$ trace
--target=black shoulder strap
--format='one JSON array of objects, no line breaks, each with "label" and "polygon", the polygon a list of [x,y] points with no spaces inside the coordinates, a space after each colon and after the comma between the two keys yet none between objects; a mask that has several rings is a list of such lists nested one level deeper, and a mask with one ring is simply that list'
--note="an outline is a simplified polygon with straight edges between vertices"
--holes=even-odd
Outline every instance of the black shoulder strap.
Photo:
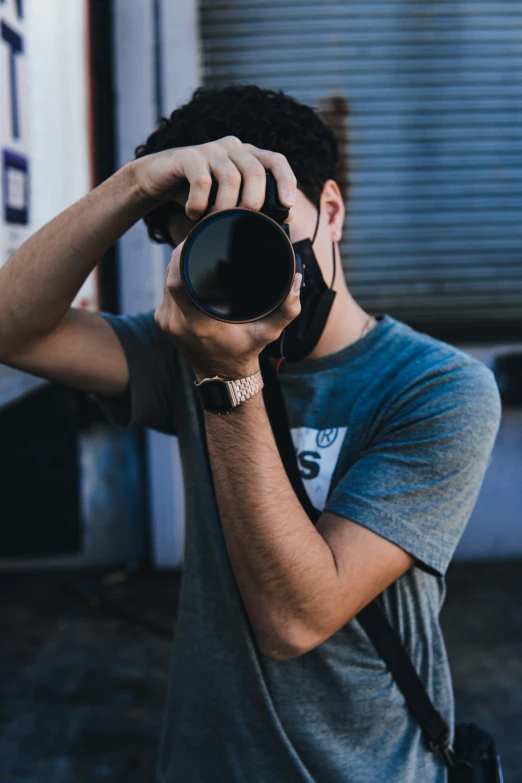
[{"label": "black shoulder strap", "polygon": [[[388,620],[378,601],[374,600],[357,614],[357,619],[370,639],[376,650],[389,669],[404,697],[408,708],[421,729],[430,749],[441,752],[447,760],[450,737],[449,727],[432,703],[417,673],[404,649],[399,636]],[[304,487],[299,470],[283,397],[278,377],[268,356],[262,353],[260,357],[260,365],[264,382],[263,396],[267,412],[282,461],[293,488],[308,515],[315,525],[321,514],[312,504]]]},{"label": "black shoulder strap", "polygon": [[378,602],[374,600],[358,613],[357,619],[367,634],[376,650],[387,666],[404,697],[407,706],[422,731],[430,750],[444,753],[450,743],[450,730],[442,716],[435,708],[419,676],[405,650],[398,634],[391,624]]},{"label": "black shoulder strap", "polygon": [[263,395],[265,405],[279,453],[289,479],[296,494],[304,509],[315,525],[320,516],[320,512],[313,506],[302,482],[297,462],[295,450],[290,431],[285,404],[279,380],[274,368],[266,354],[262,353],[260,357],[260,365],[264,382]]}]

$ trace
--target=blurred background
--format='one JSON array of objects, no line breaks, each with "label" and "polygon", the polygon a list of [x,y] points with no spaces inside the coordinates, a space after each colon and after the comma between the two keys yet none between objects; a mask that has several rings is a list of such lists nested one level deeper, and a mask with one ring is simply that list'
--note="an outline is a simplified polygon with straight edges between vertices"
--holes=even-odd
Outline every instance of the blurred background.
[{"label": "blurred background", "polygon": [[[387,313],[475,355],[495,371],[503,399],[503,419],[491,463],[476,507],[448,575],[449,595],[442,616],[455,683],[458,720],[476,720],[495,734],[504,757],[506,783],[522,782],[522,511],[522,4],[513,0],[289,0],[0,0],[0,145],[1,165],[0,266],[33,232],[129,160],[161,116],[167,115],[200,85],[248,82],[283,90],[318,109],[338,135],[342,157],[341,183],[348,207],[342,254],[347,281],[356,299],[371,313]],[[169,650],[183,558],[184,500],[177,439],[151,432],[125,432],[110,427],[88,396],[47,383],[0,365],[0,540],[1,626],[0,781],[62,783],[151,780],[158,742]],[[107,255],[77,297],[77,307],[129,313],[150,309],[160,302],[169,250],[151,243],[139,223]]]}]

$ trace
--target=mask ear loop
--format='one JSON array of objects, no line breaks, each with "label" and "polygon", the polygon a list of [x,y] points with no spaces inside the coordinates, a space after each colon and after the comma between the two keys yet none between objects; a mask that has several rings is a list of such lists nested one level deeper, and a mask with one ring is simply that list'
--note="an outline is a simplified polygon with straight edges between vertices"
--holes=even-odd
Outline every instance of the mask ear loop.
[{"label": "mask ear loop", "polygon": [[336,261],[335,242],[332,242],[333,258],[333,274],[330,289],[333,289],[336,273],[336,269],[337,265]]},{"label": "mask ear loop", "polygon": [[311,242],[312,248],[315,241],[318,231],[320,220],[320,209],[318,209],[318,213],[317,218],[315,229]]},{"label": "mask ear loop", "polygon": [[[332,242],[333,260],[333,274],[330,289],[333,289],[334,282],[335,280],[337,263],[336,262],[335,244],[336,243]],[[312,248],[315,241],[318,232],[320,220],[320,209],[318,209],[318,214],[314,234],[311,242]]]}]

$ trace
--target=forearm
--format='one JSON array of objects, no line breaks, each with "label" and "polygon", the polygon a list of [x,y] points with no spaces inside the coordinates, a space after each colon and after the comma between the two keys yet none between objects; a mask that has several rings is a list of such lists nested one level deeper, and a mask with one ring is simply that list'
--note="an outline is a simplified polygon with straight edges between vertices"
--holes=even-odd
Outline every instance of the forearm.
[{"label": "forearm", "polygon": [[132,164],[127,164],[107,180],[40,229],[26,241],[0,270],[0,356],[51,331],[62,319],[84,281],[103,255],[117,240],[126,231],[151,208],[151,204],[142,197],[135,183]]},{"label": "forearm", "polygon": [[332,550],[305,513],[288,479],[278,452],[262,397],[259,393],[227,415],[218,417],[209,413],[205,414],[208,445],[221,522],[228,553],[238,586],[261,648],[268,656],[285,658],[305,647],[312,647],[314,637],[321,637],[321,628],[329,628],[328,597],[338,588],[338,575]]}]

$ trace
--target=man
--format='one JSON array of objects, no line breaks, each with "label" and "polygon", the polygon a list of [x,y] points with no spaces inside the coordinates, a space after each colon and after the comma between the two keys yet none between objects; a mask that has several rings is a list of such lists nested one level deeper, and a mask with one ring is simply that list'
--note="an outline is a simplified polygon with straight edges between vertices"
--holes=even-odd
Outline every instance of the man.
[{"label": "man", "polygon": [[[337,159],[335,139],[311,109],[284,95],[248,85],[197,91],[190,102],[163,121],[132,161],[28,240],[0,272],[0,357],[5,363],[95,393],[115,423],[147,426],[179,435],[184,472],[187,524],[185,563],[159,769],[160,783],[377,783],[440,783],[448,778],[439,756],[429,752],[398,688],[357,621],[356,613],[378,595],[438,710],[453,725],[451,681],[438,616],[444,594],[444,574],[476,500],[499,423],[499,397],[492,373],[475,359],[386,315],[372,318],[352,299],[341,272],[338,244],[344,224],[343,200],[335,180]],[[289,223],[292,243],[313,238],[313,251],[325,281],[334,280],[335,300],[320,336],[306,357],[288,363],[279,376],[304,482],[314,505],[323,513],[315,527],[300,505],[279,458],[261,393],[256,393],[225,416],[203,413],[194,382],[217,375],[231,381],[257,374],[260,352],[300,315],[300,279],[278,311],[254,324],[224,324],[208,317],[189,302],[179,282],[180,245],[194,221],[206,211],[212,176],[219,182],[215,211],[235,206],[241,189],[241,205],[258,210],[263,204],[267,169],[275,175],[280,199],[291,208]],[[145,218],[151,237],[176,246],[167,274],[163,300],[155,312],[132,317],[103,316],[69,308],[74,296],[105,250],[139,218]],[[172,201],[186,204],[186,214],[179,217]]]}]

